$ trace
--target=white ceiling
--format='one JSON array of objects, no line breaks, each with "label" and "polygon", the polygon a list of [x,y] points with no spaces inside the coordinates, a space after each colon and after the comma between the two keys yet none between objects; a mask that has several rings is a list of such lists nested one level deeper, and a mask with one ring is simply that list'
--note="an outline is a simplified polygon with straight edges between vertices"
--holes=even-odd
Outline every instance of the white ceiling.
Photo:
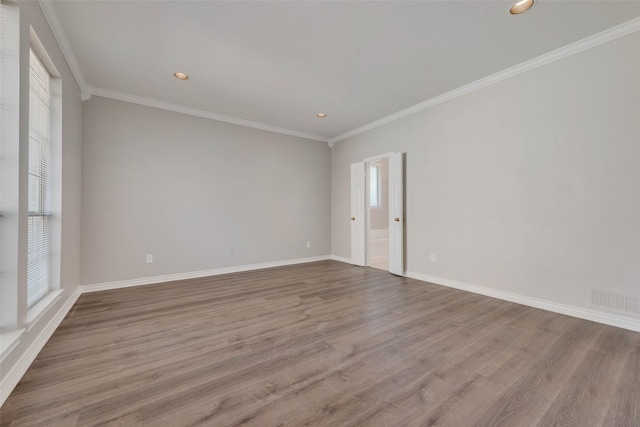
[{"label": "white ceiling", "polygon": [[[128,94],[325,137],[334,137],[388,115],[640,16],[640,1],[565,1],[541,0],[527,13],[516,16],[509,15],[510,1],[454,1],[306,2],[256,1],[55,1],[55,10],[85,79],[90,86]],[[180,81],[171,76],[176,70],[189,74],[189,81]],[[315,118],[317,112],[327,112],[327,119]]]}]

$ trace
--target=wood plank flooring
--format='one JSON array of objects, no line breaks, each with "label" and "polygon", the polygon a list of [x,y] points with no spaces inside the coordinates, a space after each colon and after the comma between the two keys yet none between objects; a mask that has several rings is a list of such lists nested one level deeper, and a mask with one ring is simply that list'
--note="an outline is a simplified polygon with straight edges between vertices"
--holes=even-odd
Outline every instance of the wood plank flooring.
[{"label": "wood plank flooring", "polygon": [[82,295],[0,411],[0,426],[419,426],[640,426],[640,334],[389,274],[380,270],[355,267],[332,261],[314,263]]}]

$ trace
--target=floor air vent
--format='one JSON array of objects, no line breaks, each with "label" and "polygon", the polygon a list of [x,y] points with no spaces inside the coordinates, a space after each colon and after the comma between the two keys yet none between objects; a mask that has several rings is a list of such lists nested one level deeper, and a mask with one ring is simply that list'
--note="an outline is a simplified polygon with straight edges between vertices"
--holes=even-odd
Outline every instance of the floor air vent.
[{"label": "floor air vent", "polygon": [[596,290],[592,290],[592,294],[591,299],[592,307],[604,310],[617,312],[640,317],[640,298],[614,294],[612,293]]}]

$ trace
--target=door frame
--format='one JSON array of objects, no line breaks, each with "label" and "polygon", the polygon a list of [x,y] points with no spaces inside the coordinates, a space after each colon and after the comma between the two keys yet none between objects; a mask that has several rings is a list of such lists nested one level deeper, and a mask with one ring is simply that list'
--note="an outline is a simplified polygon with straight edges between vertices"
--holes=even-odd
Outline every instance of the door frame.
[{"label": "door frame", "polygon": [[[389,203],[389,272],[403,277],[406,273],[405,210],[405,188],[406,173],[405,166],[406,152],[391,152],[365,158],[361,162],[351,163],[351,263],[360,266],[369,266],[371,253],[370,248],[370,234],[371,222],[369,186],[371,180],[366,166],[374,161],[387,158],[389,162],[389,190],[387,196]],[[395,187],[399,187],[400,194],[391,190],[392,180],[392,174],[395,178]],[[401,224],[399,231],[391,220],[392,216]],[[392,254],[392,236],[395,240],[393,245],[396,250]],[[392,228],[396,229],[396,233],[392,233]],[[392,168],[392,163],[397,166]],[[393,254],[397,255],[392,260]]]},{"label": "door frame", "polygon": [[[404,157],[404,152],[389,152],[362,159],[362,163],[364,163],[365,183],[364,205],[365,220],[364,247],[365,249],[364,266],[369,266],[370,260],[370,226],[371,222],[370,205],[370,194],[369,190],[370,182],[370,178],[367,167],[371,162],[387,158],[391,163],[391,157],[397,154],[402,154]],[[406,245],[403,242],[403,259],[406,255],[404,253]],[[404,229],[404,218],[402,218],[403,228],[403,234],[407,232]],[[403,201],[405,200],[404,193],[404,189],[401,197]],[[404,265],[401,272],[404,276]],[[389,191],[391,191],[391,185],[388,185]],[[390,176],[386,179],[390,180]]]}]

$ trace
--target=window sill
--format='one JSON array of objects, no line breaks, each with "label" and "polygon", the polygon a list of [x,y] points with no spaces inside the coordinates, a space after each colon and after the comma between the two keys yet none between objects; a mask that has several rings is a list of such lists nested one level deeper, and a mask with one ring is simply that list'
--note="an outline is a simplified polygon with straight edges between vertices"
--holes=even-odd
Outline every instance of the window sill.
[{"label": "window sill", "polygon": [[39,320],[61,297],[63,290],[61,289],[51,291],[37,303],[33,307],[28,310],[27,317],[26,332],[30,331],[31,329]]},{"label": "window sill", "polygon": [[13,350],[20,342],[22,338],[26,331],[26,329],[22,329],[11,332],[8,332],[0,334],[0,361],[3,361]]}]

